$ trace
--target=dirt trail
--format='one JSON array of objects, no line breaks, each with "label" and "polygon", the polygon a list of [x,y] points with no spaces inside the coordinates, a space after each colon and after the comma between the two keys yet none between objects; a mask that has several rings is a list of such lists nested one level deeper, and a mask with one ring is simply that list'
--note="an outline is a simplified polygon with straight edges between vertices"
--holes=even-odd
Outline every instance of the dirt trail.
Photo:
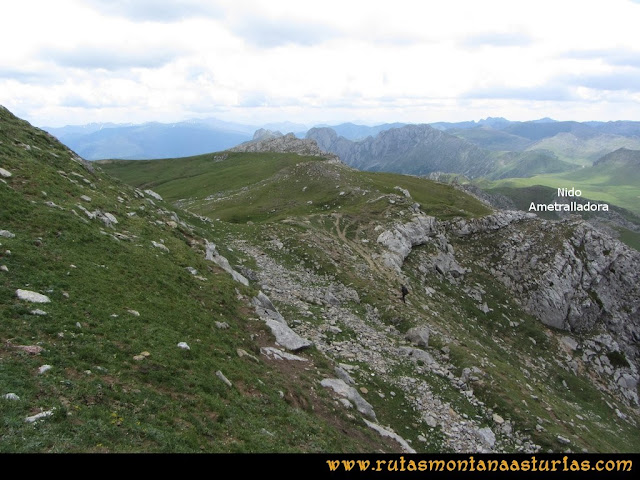
[{"label": "dirt trail", "polygon": [[360,246],[356,242],[349,240],[346,236],[346,234],[349,224],[345,225],[341,231],[340,224],[342,218],[341,214],[334,213],[335,220],[334,224],[336,229],[337,234],[341,241],[352,249],[366,261],[373,272],[376,272],[391,282],[397,283],[401,280],[394,273],[387,269],[383,268],[376,264],[368,253]]}]

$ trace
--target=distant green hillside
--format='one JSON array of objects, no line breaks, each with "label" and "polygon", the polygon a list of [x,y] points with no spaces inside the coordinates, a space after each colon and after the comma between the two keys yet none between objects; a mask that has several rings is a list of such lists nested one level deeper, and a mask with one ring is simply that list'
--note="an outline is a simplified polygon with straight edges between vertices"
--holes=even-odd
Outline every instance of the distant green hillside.
[{"label": "distant green hillside", "polygon": [[592,166],[563,173],[538,175],[527,178],[508,178],[491,182],[485,181],[477,182],[480,187],[488,189],[502,187],[525,187],[537,185],[544,185],[555,189],[560,188],[572,188],[581,189],[583,197],[610,203],[629,210],[640,215],[640,169],[638,160],[640,151],[621,149],[604,157]]},{"label": "distant green hillside", "polygon": [[488,177],[494,179],[519,178],[526,178],[541,174],[549,174],[566,172],[578,168],[574,165],[560,160],[553,152],[542,150],[535,150],[517,153],[513,152],[509,152],[499,156],[500,162],[506,164],[502,167],[498,169]]},{"label": "distant green hillside", "polygon": [[529,146],[528,150],[547,150],[556,154],[558,158],[567,162],[588,166],[603,156],[618,149],[623,147],[631,149],[640,150],[640,138],[636,137],[626,137],[617,135],[601,134],[588,138],[580,138],[570,133],[560,133],[552,137],[545,138]]}]

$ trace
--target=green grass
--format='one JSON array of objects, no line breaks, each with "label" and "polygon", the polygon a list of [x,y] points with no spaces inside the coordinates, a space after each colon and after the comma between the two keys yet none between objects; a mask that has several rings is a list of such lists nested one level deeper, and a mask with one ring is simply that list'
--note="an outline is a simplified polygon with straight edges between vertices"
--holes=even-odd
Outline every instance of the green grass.
[{"label": "green grass", "polygon": [[444,218],[484,215],[490,211],[476,200],[450,187],[420,178],[384,173],[357,172],[342,165],[331,164],[317,157],[306,157],[293,154],[261,153],[228,153],[225,160],[213,161],[223,153],[180,159],[145,161],[111,161],[101,164],[106,171],[133,185],[143,188],[152,188],[169,200],[185,199],[181,204],[200,214],[235,223],[277,221],[288,217],[330,212],[366,214],[380,214],[388,204],[388,199],[381,203],[370,202],[383,195],[402,195],[394,187],[398,186],[410,190],[413,201],[419,202],[426,213]]}]

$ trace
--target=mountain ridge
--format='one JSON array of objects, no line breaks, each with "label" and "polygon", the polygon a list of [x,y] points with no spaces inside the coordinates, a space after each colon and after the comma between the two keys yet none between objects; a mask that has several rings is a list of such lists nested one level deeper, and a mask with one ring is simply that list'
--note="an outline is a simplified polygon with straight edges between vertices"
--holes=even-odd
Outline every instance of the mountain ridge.
[{"label": "mountain ridge", "polygon": [[[0,325],[3,374],[0,388],[7,414],[7,431],[0,439],[3,451],[358,452],[485,452],[638,451],[638,397],[638,253],[576,219],[552,223],[521,212],[495,211],[452,187],[413,176],[358,171],[322,157],[276,152],[224,152],[179,159],[88,164],[48,136],[1,111],[0,242]],[[50,297],[50,304],[31,305],[15,293],[25,288]],[[36,429],[24,419],[40,414]],[[400,284],[409,287],[405,300],[400,296]],[[128,186],[107,174],[127,178]]]}]

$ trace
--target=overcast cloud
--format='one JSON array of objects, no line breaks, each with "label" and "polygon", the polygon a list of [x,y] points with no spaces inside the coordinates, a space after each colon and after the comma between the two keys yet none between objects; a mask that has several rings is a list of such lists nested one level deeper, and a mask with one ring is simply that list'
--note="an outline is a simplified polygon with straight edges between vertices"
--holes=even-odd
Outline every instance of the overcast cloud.
[{"label": "overcast cloud", "polygon": [[306,124],[354,121],[364,123],[457,121],[499,116],[519,121],[551,116],[559,120],[640,120],[640,54],[637,29],[640,22],[640,2],[629,0],[515,0],[386,1],[328,0],[318,3],[283,0],[174,0],[25,0],[4,4],[0,42],[9,48],[0,49],[0,103],[37,126],[113,122],[176,121],[213,116],[226,120],[256,124],[289,120]]}]

